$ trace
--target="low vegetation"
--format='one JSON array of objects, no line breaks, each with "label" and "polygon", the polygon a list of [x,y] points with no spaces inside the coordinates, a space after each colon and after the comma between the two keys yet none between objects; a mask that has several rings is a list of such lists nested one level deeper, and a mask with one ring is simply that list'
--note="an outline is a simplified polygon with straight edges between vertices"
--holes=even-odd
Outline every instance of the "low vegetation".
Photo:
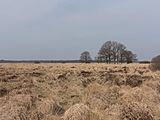
[{"label": "low vegetation", "polygon": [[151,67],[151,70],[155,71],[160,70],[160,55],[155,57],[154,57],[151,62],[150,69]]},{"label": "low vegetation", "polygon": [[89,64],[1,64],[0,67],[0,120],[160,120],[160,72],[158,71],[154,72],[149,69],[149,64],[100,64]]}]

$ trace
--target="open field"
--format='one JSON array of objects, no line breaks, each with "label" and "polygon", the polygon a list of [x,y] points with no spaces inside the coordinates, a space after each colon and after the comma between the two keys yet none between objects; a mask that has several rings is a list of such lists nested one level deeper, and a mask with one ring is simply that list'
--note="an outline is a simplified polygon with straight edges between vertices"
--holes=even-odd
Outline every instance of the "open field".
[{"label": "open field", "polygon": [[123,64],[119,65],[97,64],[0,64],[0,120],[160,120],[160,72],[153,72],[149,70],[148,65],[138,64]]}]

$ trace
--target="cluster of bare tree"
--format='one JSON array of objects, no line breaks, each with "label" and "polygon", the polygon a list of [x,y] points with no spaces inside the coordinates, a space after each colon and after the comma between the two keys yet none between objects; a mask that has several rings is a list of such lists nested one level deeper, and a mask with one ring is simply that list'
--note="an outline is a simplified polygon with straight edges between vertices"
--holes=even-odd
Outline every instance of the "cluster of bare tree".
[{"label": "cluster of bare tree", "polygon": [[[114,41],[106,41],[108,42],[104,43],[98,53],[98,57],[97,55],[96,60],[98,62],[114,63],[131,63],[137,60],[136,57],[137,57],[136,54],[135,55],[132,51],[128,50],[127,50],[126,46],[121,43]],[[91,57],[89,52],[87,51],[86,51],[82,53],[80,59],[80,60],[84,62],[88,62],[91,61]]]},{"label": "cluster of bare tree", "polygon": [[118,42],[114,41],[106,41],[108,42],[104,43],[99,51],[97,59],[99,61],[104,61],[108,63],[123,63],[125,62],[130,63],[136,60],[136,54],[133,54],[133,52],[128,50],[127,50],[126,46]]}]

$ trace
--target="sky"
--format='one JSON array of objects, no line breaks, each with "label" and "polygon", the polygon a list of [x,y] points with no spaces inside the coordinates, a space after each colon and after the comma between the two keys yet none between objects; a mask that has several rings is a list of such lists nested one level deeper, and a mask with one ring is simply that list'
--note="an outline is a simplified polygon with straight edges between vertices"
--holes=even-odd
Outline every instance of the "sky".
[{"label": "sky", "polygon": [[71,59],[79,59],[80,54],[84,51],[90,51],[93,58],[96,56],[101,46],[107,41],[111,40],[120,42],[126,45],[129,50],[131,50],[138,55],[138,60],[149,60],[160,53],[160,0],[0,0],[0,59],[19,60],[42,59],[64,60]]}]

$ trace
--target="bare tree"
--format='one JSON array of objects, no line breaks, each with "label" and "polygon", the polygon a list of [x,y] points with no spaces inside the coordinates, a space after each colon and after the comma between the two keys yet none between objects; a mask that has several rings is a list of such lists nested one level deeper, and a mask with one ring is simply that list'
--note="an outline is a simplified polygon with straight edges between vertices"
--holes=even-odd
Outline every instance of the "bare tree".
[{"label": "bare tree", "polygon": [[119,63],[119,59],[123,50],[127,49],[126,48],[124,45],[115,41],[113,41],[112,44],[112,51],[111,49],[112,53],[111,56],[112,54],[112,59],[114,63]]},{"label": "bare tree", "polygon": [[117,63],[121,63],[125,62],[124,57],[126,56],[124,55],[126,50],[126,46],[120,43],[118,43],[117,54]]},{"label": "bare tree", "polygon": [[111,53],[112,55],[112,59],[115,64],[116,62],[117,50],[118,43],[114,41],[112,43]]},{"label": "bare tree", "polygon": [[134,62],[135,60],[136,62],[136,57],[137,57],[135,53],[134,55],[132,51],[125,50],[127,51],[124,51],[124,58],[125,62],[130,63]]},{"label": "bare tree", "polygon": [[82,62],[88,63],[91,62],[92,59],[90,53],[88,51],[84,51],[86,52],[81,53],[80,60]]},{"label": "bare tree", "polygon": [[106,41],[108,42],[104,43],[99,51],[98,56],[102,59],[106,61],[104,62],[110,63],[111,61],[111,57],[112,51],[111,53],[112,46],[112,42],[110,41]]}]

